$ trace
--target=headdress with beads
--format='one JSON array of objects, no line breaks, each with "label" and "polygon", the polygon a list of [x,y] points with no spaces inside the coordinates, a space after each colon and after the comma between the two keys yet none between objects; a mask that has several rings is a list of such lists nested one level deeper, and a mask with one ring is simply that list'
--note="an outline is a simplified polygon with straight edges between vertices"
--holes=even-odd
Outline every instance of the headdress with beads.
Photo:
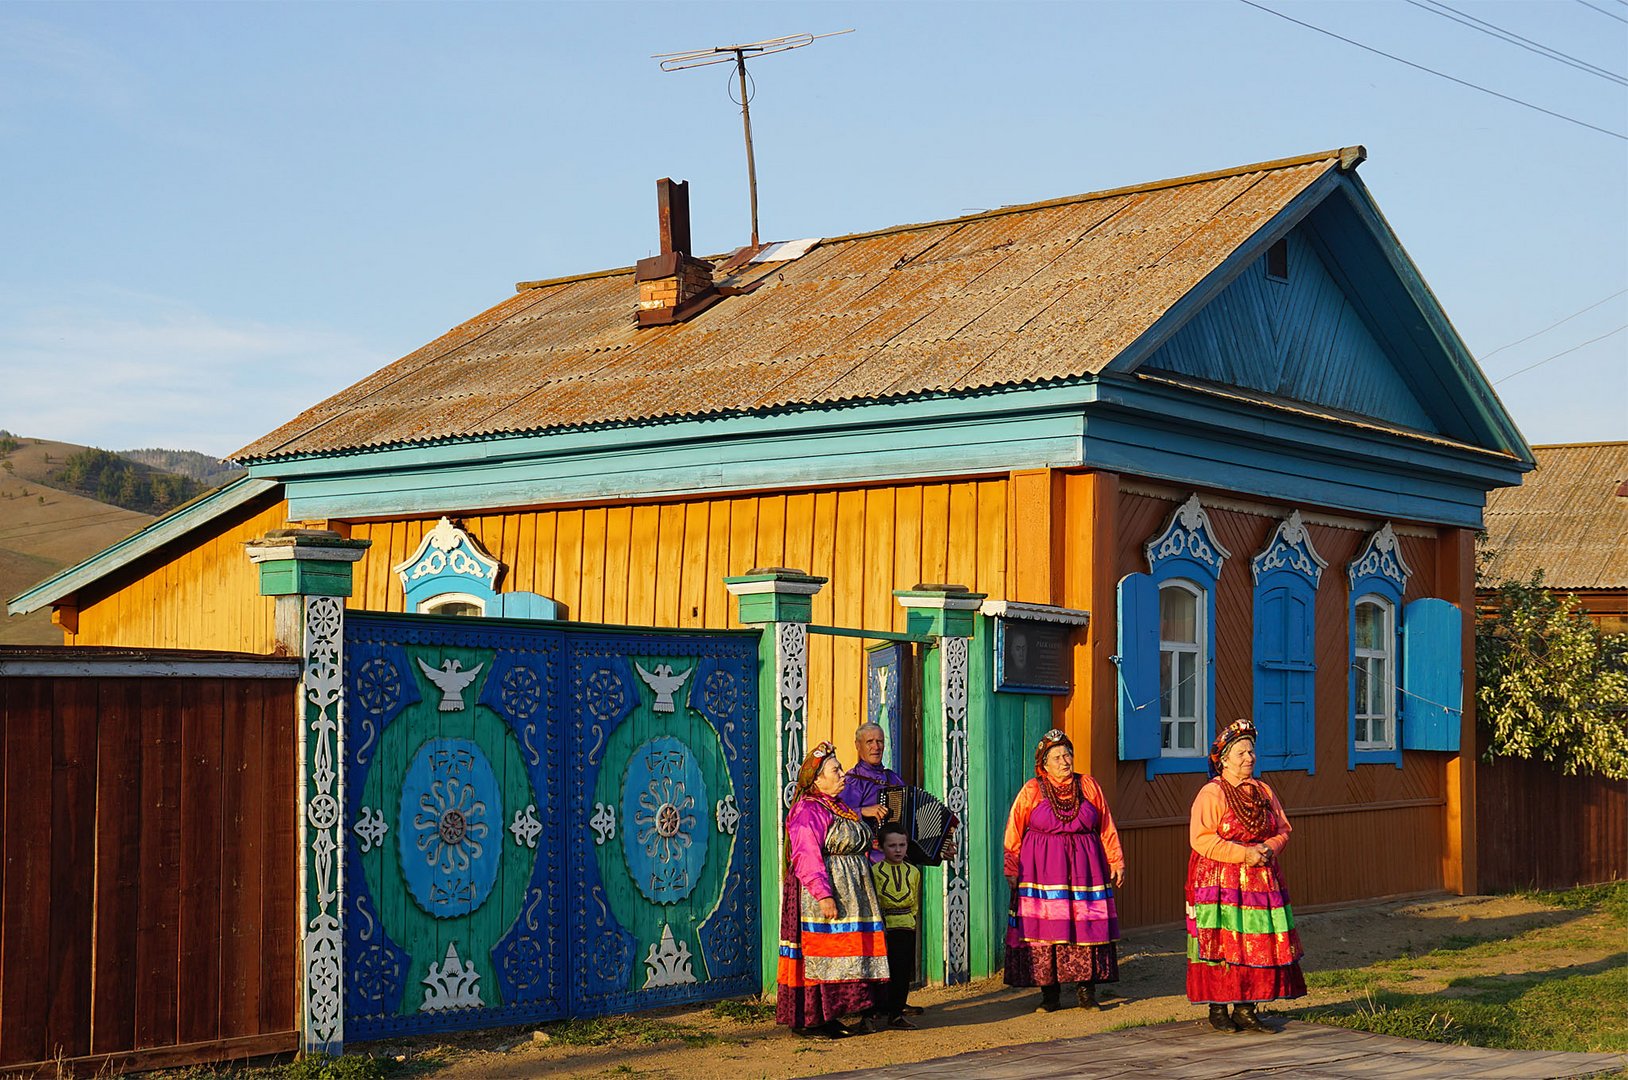
[{"label": "headdress with beads", "polygon": [[1052,748],[1060,745],[1065,746],[1072,752],[1074,748],[1072,741],[1064,731],[1054,728],[1045,733],[1039,741],[1035,755],[1035,767],[1036,775],[1044,775],[1044,763],[1047,755]]},{"label": "headdress with beads", "polygon": [[1219,776],[1221,772],[1221,764],[1228,750],[1236,743],[1245,739],[1253,741],[1258,739],[1257,729],[1248,718],[1240,718],[1231,723],[1216,736],[1209,757],[1210,776]]}]

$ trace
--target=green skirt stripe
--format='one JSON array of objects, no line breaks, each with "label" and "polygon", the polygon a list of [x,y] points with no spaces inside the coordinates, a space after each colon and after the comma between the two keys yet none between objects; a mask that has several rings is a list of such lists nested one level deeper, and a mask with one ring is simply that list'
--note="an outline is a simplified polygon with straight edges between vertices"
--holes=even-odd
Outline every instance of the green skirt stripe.
[{"label": "green skirt stripe", "polygon": [[1200,930],[1220,930],[1250,934],[1274,934],[1283,933],[1295,927],[1292,909],[1288,907],[1273,909],[1245,908],[1216,905],[1206,905],[1193,908],[1193,920]]}]

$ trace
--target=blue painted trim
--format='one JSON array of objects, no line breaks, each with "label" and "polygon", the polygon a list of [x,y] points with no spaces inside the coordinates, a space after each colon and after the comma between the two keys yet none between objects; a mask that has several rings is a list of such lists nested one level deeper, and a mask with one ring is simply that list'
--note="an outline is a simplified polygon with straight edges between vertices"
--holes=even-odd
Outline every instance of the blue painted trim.
[{"label": "blue painted trim", "polygon": [[8,613],[14,615],[27,614],[60,600],[196,529],[276,489],[278,485],[274,479],[245,476],[169,513],[84,561],[57,574],[17,597],[8,604]]},{"label": "blue painted trim", "polygon": [[1218,582],[1228,556],[1210,530],[1207,517],[1201,519],[1203,525],[1198,531],[1212,547],[1213,564],[1183,552],[1161,557],[1154,547],[1177,528],[1180,512],[1178,508],[1164,528],[1147,543],[1149,573],[1156,588],[1173,581],[1185,581],[1201,589],[1205,597],[1205,671],[1206,693],[1201,728],[1197,742],[1198,756],[1159,756],[1147,759],[1145,776],[1149,780],[1163,774],[1207,773],[1208,769],[1206,749],[1214,738],[1216,701],[1215,637],[1218,624],[1216,605]]}]

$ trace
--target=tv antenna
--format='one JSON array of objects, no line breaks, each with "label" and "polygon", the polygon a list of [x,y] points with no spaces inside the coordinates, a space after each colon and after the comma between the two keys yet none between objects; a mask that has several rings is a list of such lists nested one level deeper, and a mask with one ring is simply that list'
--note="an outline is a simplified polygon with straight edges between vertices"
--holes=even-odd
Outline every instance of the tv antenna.
[{"label": "tv antenna", "polygon": [[816,40],[853,32],[850,28],[820,35],[804,33],[756,42],[654,55],[663,71],[670,72],[723,63],[734,62],[738,76],[745,142],[751,215],[751,243],[754,248],[759,245],[758,204],[754,156],[750,120],[747,60],[806,46]]}]

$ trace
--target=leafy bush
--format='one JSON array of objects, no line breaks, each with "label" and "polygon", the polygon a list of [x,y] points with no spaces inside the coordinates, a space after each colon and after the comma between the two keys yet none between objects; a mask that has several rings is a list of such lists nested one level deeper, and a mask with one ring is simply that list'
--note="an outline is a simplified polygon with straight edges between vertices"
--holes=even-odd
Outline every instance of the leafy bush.
[{"label": "leafy bush", "polygon": [[1612,779],[1628,779],[1628,636],[1606,635],[1568,600],[1543,588],[1541,570],[1527,583],[1508,581],[1497,588],[1489,613],[1478,622],[1476,636],[1477,710],[1488,733],[1486,758],[1509,756],[1547,761],[1564,773],[1596,772]]}]

